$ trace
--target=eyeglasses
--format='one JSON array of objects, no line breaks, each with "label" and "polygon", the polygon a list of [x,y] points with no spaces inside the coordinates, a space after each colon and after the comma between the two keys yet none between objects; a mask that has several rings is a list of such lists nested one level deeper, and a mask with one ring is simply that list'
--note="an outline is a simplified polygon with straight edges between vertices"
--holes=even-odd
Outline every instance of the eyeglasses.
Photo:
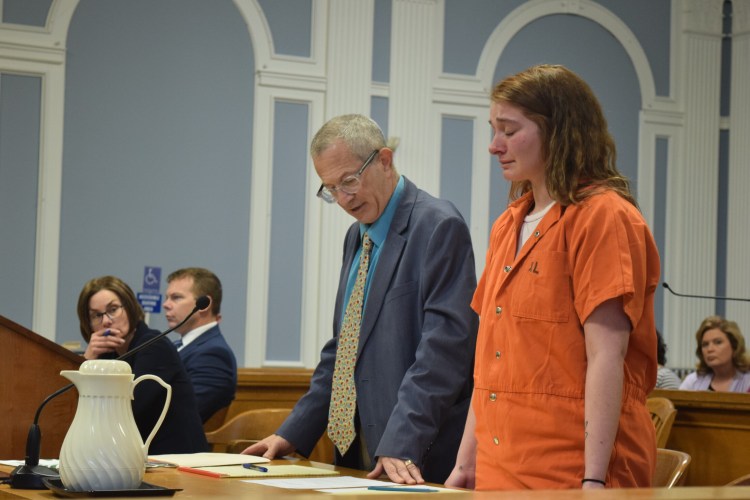
[{"label": "eyeglasses", "polygon": [[102,313],[94,312],[90,313],[90,320],[92,325],[98,325],[102,324],[105,315],[112,321],[113,321],[120,316],[123,310],[123,306],[118,304],[115,304],[108,306],[106,311]]},{"label": "eyeglasses", "polygon": [[361,187],[361,182],[360,178],[366,169],[372,162],[380,150],[379,149],[373,151],[356,174],[346,177],[338,186],[328,187],[323,184],[321,184],[316,196],[328,203],[335,203],[339,192],[352,195],[358,192]]}]

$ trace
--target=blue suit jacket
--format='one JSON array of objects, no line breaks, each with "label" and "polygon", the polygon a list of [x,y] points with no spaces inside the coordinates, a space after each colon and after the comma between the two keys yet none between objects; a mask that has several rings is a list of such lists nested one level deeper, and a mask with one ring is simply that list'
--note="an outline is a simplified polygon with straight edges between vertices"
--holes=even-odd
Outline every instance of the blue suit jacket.
[{"label": "blue suit jacket", "polygon": [[[478,320],[469,305],[476,287],[475,265],[468,227],[452,203],[431,197],[406,179],[404,189],[370,284],[362,321],[355,372],[358,417],[372,463],[380,456],[410,458],[421,467],[423,475],[428,481],[443,482],[452,469],[462,434],[471,397],[473,362]],[[345,240],[343,261],[334,315],[334,336],[323,348],[320,361],[313,375],[309,392],[299,400],[292,413],[277,433],[289,441],[304,455],[309,454],[327,426],[332,379],[348,274],[360,243],[359,223],[350,226]]]},{"label": "blue suit jacket", "polygon": [[234,354],[216,325],[202,334],[178,352],[192,383],[198,404],[198,409],[203,423],[218,410],[230,404],[234,398],[237,385],[237,366]]}]

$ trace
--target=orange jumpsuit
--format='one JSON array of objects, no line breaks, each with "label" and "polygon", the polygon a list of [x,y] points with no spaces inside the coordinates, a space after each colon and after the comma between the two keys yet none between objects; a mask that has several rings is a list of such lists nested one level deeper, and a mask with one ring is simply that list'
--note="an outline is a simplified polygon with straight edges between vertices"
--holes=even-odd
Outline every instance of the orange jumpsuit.
[{"label": "orange jumpsuit", "polygon": [[655,433],[644,399],[655,385],[657,364],[653,300],[660,275],[658,250],[648,227],[637,208],[610,190],[565,207],[554,205],[516,256],[518,233],[532,202],[530,192],[517,200],[494,222],[484,271],[471,306],[481,316],[476,353],[473,407],[476,418],[477,462],[476,489],[521,489],[580,488],[584,472],[584,395],[587,364],[583,324],[596,307],[609,299],[623,297],[624,310],[632,325],[625,362],[621,417],[606,478],[607,487],[649,486],[655,465]]}]

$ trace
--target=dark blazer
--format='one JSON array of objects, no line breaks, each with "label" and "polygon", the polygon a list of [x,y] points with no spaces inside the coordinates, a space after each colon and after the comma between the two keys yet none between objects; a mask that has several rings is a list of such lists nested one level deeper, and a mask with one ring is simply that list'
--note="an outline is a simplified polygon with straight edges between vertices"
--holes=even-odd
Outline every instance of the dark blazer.
[{"label": "dark blazer", "polygon": [[[355,372],[358,417],[372,463],[380,456],[411,459],[420,467],[426,480],[443,483],[454,465],[471,398],[473,362],[478,320],[469,305],[476,286],[475,265],[468,227],[452,203],[431,197],[406,179],[404,189],[370,283],[362,321]],[[320,361],[313,375],[309,392],[299,400],[292,413],[277,432],[305,455],[309,454],[327,426],[333,369],[349,271],[360,243],[358,222],[349,228],[344,245],[344,254],[334,315],[334,336],[323,348]]]},{"label": "dark blazer", "polygon": [[209,419],[216,411],[229,405],[234,398],[237,385],[237,366],[235,356],[221,333],[218,324],[202,334],[178,352],[192,383],[196,398],[200,415],[203,422]]},{"label": "dark blazer", "polygon": [[[126,360],[130,364],[135,378],[147,374],[157,375],[173,389],[170,406],[162,425],[152,441],[148,450],[149,455],[159,454],[190,453],[208,451],[208,445],[198,412],[193,388],[174,345],[165,337]],[[162,411],[167,391],[156,382],[151,380],[144,380],[135,387],[132,405],[136,424],[145,443]],[[161,333],[150,329],[144,322],[139,322],[129,348],[130,351]]]}]

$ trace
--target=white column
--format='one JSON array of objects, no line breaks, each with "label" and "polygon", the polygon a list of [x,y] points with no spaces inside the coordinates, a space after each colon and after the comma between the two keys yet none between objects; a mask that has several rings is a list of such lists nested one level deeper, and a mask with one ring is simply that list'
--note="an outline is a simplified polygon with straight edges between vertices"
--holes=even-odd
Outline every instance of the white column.
[{"label": "white column", "polygon": [[432,86],[438,70],[438,57],[443,51],[437,49],[438,33],[443,27],[438,21],[440,4],[439,0],[393,0],[392,8],[391,61],[389,111],[389,135],[400,138],[401,142],[395,157],[395,163],[400,172],[415,182],[418,186],[434,195],[439,194],[439,176],[435,175],[439,152],[439,136],[440,124],[436,123],[434,109],[432,105]]},{"label": "white column", "polygon": [[326,107],[326,119],[342,114],[353,113],[361,113],[369,116],[370,106],[370,90],[372,78],[372,65],[374,0],[359,0],[355,2],[348,0],[329,0],[329,15],[327,49],[327,63],[326,72],[328,81]]},{"label": "white column", "polygon": [[[732,297],[750,297],[750,268],[748,254],[750,246],[750,234],[748,218],[750,214],[750,199],[748,195],[750,188],[750,167],[748,163],[750,156],[750,88],[750,29],[750,0],[734,0],[732,4],[733,12],[730,112],[728,213],[727,230],[727,260],[726,295]],[[746,302],[726,302],[726,317],[737,321],[746,339],[750,339],[750,305]]]},{"label": "white column", "polygon": [[[679,157],[683,160],[668,172],[666,255],[670,257],[663,260],[663,276],[673,289],[683,293],[713,295],[715,291],[718,181],[718,162],[720,115],[720,82],[722,2],[710,0],[686,0],[678,4],[682,9],[682,21],[680,41],[682,45],[681,71],[677,74],[683,89],[681,106],[684,111],[684,127]],[[677,298],[667,293],[665,297],[665,330],[670,343],[670,363],[677,366],[691,366],[694,362],[695,341],[691,337],[703,318],[714,311],[714,302],[709,300]]]},{"label": "white column", "polygon": [[[311,137],[327,119],[343,114],[358,113],[370,116],[370,93],[372,78],[372,68],[374,0],[330,0],[329,5],[326,64],[327,85],[326,90],[325,116],[312,116]],[[304,361],[307,366],[315,366],[318,360],[319,349],[332,335],[332,322],[342,258],[343,242],[346,230],[355,220],[339,207],[314,198],[315,192],[310,192],[310,216],[308,228],[318,228],[317,234],[309,235],[308,245],[313,247],[306,260],[305,301],[316,299],[317,316],[314,335],[303,327]],[[310,175],[317,177],[311,165]]]}]

